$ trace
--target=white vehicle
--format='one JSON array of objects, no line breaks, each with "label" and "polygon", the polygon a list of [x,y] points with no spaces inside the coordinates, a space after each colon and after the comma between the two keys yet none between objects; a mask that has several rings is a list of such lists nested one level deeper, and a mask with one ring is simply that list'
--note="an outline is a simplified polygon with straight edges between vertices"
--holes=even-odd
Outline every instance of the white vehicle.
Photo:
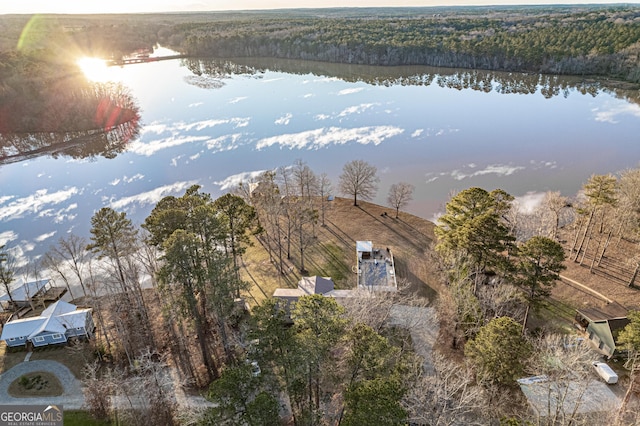
[{"label": "white vehicle", "polygon": [[252,376],[255,377],[259,376],[261,374],[261,370],[257,361],[251,361]]},{"label": "white vehicle", "polygon": [[596,370],[599,376],[608,384],[616,384],[618,381],[618,375],[614,372],[612,368],[605,363],[604,362],[594,361],[592,364]]}]

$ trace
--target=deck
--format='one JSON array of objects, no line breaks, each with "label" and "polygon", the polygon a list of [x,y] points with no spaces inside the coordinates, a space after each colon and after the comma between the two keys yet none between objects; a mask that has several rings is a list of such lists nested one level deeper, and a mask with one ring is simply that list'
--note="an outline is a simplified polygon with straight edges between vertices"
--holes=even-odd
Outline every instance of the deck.
[{"label": "deck", "polygon": [[390,250],[384,249],[373,248],[369,254],[364,256],[359,255],[358,260],[358,287],[370,290],[391,291],[397,290],[397,287],[393,257]]},{"label": "deck", "polygon": [[27,316],[31,316],[30,314],[34,309],[43,309],[47,304],[47,302],[54,302],[62,298],[62,297],[68,290],[64,287],[58,287],[50,286],[44,291],[39,292],[31,298],[31,303],[27,302],[15,303],[14,305],[15,312],[11,316],[9,320],[12,318],[23,318]]},{"label": "deck", "polygon": [[52,286],[47,289],[43,294],[36,295],[35,299],[39,301],[50,302],[54,302],[60,299],[68,290],[64,287],[58,287]]}]

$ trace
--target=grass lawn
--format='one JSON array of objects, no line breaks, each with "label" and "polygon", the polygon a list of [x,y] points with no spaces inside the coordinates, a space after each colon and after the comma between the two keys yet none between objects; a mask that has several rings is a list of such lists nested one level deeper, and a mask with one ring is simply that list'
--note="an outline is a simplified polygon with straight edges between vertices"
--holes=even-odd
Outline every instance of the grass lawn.
[{"label": "grass lawn", "polygon": [[106,421],[99,421],[94,419],[91,414],[85,411],[76,410],[72,410],[68,411],[65,410],[63,415],[64,417],[64,426],[109,426],[113,423]]},{"label": "grass lawn", "polygon": [[[435,238],[433,233],[434,223],[402,211],[397,219],[388,208],[362,201],[354,207],[352,200],[337,197],[326,215],[325,226],[317,225],[315,229],[316,236],[314,244],[307,248],[304,261],[308,276],[318,275],[332,277],[337,289],[347,289],[354,288],[356,284],[356,275],[352,269],[356,262],[355,243],[360,240],[372,241],[374,247],[391,248],[396,264],[396,272],[399,279],[405,278],[411,285],[411,290],[431,299],[435,298],[436,290],[439,286],[431,257],[431,246]],[[276,288],[295,288],[301,277],[300,270],[300,253],[293,237],[289,259],[284,259],[285,274],[279,274],[275,259],[272,263],[268,252],[256,238],[252,238],[254,245],[248,248],[241,264],[241,273],[244,280],[250,282],[251,288],[246,294],[249,304],[253,306],[273,294]]]},{"label": "grass lawn", "polygon": [[[82,379],[84,373],[83,369],[87,362],[93,360],[93,353],[90,345],[83,341],[75,341],[71,344],[62,346],[50,346],[34,349],[31,360],[51,360],[56,361],[66,366],[78,379]],[[24,361],[27,352],[24,347],[9,349],[3,341],[0,345],[0,372],[4,372]]]},{"label": "grass lawn", "polygon": [[533,330],[537,328],[543,329],[549,332],[564,334],[576,333],[576,330],[573,325],[576,309],[568,303],[551,298],[543,303],[537,311],[532,310],[528,323],[529,330]]},{"label": "grass lawn", "polygon": [[89,362],[93,360],[93,353],[89,343],[82,341],[74,341],[71,345],[46,347],[34,350],[31,360],[51,360],[59,362],[67,367],[78,379],[82,379],[84,374],[84,366]]},{"label": "grass lawn", "polygon": [[27,352],[23,349],[8,348],[4,341],[0,341],[0,372],[4,372],[23,362]]}]

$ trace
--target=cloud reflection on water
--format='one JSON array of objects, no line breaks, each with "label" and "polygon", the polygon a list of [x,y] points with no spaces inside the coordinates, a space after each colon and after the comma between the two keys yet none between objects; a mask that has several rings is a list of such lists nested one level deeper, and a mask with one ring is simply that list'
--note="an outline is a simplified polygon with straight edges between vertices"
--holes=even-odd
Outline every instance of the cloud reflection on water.
[{"label": "cloud reflection on water", "polygon": [[176,182],[172,184],[160,186],[149,191],[144,192],[131,196],[124,197],[110,202],[110,207],[115,210],[126,209],[135,204],[141,206],[155,204],[167,195],[179,195],[191,186],[198,183],[195,179],[190,181],[186,181]]},{"label": "cloud reflection on water", "polygon": [[370,144],[377,145],[381,144],[384,140],[402,134],[404,129],[394,126],[367,126],[369,127],[351,128],[346,128],[334,127],[322,128],[296,133],[284,134],[261,139],[257,143],[255,148],[259,150],[279,144],[281,148],[285,147],[291,149],[302,149],[315,150],[332,145],[343,145],[350,142],[354,142],[365,145]]},{"label": "cloud reflection on water", "polygon": [[[506,165],[500,164],[487,165],[484,169],[474,171],[471,173],[466,173],[460,170],[454,170],[450,172],[450,176],[456,180],[463,180],[469,178],[491,174],[499,176],[508,176],[525,169],[525,167],[521,166]],[[475,165],[468,165],[465,167],[471,168],[475,168]]]},{"label": "cloud reflection on water", "polygon": [[[19,198],[2,197],[4,202],[0,203],[0,221],[7,221],[22,218],[26,215],[33,214],[41,216],[44,211],[48,211],[46,207],[59,204],[68,200],[81,192],[77,187],[71,187],[49,193],[48,189],[41,189],[32,194]],[[10,199],[14,200],[6,204],[4,203]]]},{"label": "cloud reflection on water", "polygon": [[249,171],[236,174],[227,177],[221,181],[214,181],[213,183],[219,186],[221,191],[226,191],[242,183],[250,182],[251,180],[257,178],[267,170],[257,170],[255,171]]},{"label": "cloud reflection on water", "polygon": [[640,105],[616,101],[615,104],[611,102],[604,104],[604,108],[596,108],[592,109],[595,116],[595,121],[602,122],[607,122],[612,124],[616,124],[620,122],[621,116],[628,115],[640,117]]}]

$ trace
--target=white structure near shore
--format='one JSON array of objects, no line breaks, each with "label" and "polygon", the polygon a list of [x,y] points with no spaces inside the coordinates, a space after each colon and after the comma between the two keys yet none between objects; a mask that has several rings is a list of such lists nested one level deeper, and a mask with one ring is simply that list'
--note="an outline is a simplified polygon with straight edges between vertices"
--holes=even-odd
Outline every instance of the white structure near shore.
[{"label": "white structure near shore", "polygon": [[372,241],[356,241],[358,288],[373,291],[397,291],[397,283],[393,256],[390,249],[377,248],[373,247]]}]

